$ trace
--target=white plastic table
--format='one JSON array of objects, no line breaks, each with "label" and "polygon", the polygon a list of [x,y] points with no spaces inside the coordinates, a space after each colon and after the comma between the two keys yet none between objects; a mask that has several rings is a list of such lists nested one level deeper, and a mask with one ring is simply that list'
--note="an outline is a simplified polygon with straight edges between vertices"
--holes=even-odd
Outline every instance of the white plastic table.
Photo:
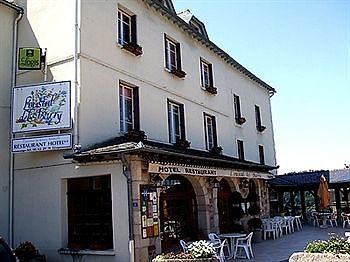
[{"label": "white plastic table", "polygon": [[220,234],[219,237],[222,238],[228,239],[230,243],[230,250],[231,256],[228,258],[230,259],[234,257],[234,253],[235,249],[236,239],[241,237],[245,237],[246,235],[247,234],[237,233],[223,233],[225,234]]}]

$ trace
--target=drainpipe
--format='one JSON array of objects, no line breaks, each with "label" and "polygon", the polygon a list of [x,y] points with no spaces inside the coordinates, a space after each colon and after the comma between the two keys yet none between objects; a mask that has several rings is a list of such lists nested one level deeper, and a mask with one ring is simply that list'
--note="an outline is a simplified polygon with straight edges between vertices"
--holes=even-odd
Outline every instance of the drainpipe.
[{"label": "drainpipe", "polygon": [[12,112],[13,90],[16,85],[16,77],[17,53],[18,23],[22,17],[24,13],[24,9],[18,6],[11,4],[6,1],[0,0],[0,4],[4,5],[15,10],[19,14],[14,21],[13,32],[13,44],[12,53],[13,51],[12,60],[11,84],[10,111],[10,119],[9,124],[10,122],[9,131],[10,136],[9,151],[10,149],[9,158],[9,215],[8,219],[9,227],[8,231],[9,243],[12,248],[14,247],[13,233],[14,229],[14,169],[14,156],[12,152],[12,141],[13,137],[12,128]]},{"label": "drainpipe", "polygon": [[128,202],[128,210],[129,230],[129,244],[130,262],[134,262],[135,260],[135,252],[134,233],[133,218],[132,197],[132,183],[131,178],[130,165],[128,161],[126,156],[122,153],[121,160],[122,158],[123,168],[123,174],[127,180],[127,184]]},{"label": "drainpipe", "polygon": [[74,120],[73,135],[74,147],[75,151],[80,149],[79,127],[79,123],[78,119],[79,115],[80,95],[80,78],[79,80],[80,74],[79,60],[80,52],[80,10],[81,4],[80,0],[76,0],[75,3],[75,30],[74,57],[74,88],[75,92],[74,113]]}]

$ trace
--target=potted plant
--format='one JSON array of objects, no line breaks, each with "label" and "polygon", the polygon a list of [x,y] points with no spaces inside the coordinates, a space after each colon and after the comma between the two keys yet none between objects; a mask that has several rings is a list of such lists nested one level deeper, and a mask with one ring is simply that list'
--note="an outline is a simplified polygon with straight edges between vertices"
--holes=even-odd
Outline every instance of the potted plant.
[{"label": "potted plant", "polygon": [[192,243],[188,246],[188,253],[177,253],[177,254],[172,252],[170,253],[159,255],[151,261],[154,262],[161,262],[165,261],[170,262],[217,262],[216,253],[212,243],[209,242],[204,240],[200,240]]},{"label": "potted plant", "polygon": [[248,220],[248,226],[250,231],[253,232],[253,239],[252,237],[253,242],[261,242],[262,240],[262,220],[259,218],[258,218],[255,217]]},{"label": "potted plant", "polygon": [[45,256],[40,254],[38,249],[35,247],[33,243],[29,241],[26,241],[19,244],[14,251],[16,256],[19,260],[21,262],[42,262],[46,261],[46,260]]}]

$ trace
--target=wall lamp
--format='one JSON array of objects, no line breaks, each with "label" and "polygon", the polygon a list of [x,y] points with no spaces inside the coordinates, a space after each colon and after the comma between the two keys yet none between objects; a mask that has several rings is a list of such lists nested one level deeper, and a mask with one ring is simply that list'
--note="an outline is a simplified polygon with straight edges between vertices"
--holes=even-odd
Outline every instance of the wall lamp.
[{"label": "wall lamp", "polygon": [[220,187],[220,183],[216,178],[212,177],[208,177],[207,181],[210,187],[214,188],[218,188]]}]

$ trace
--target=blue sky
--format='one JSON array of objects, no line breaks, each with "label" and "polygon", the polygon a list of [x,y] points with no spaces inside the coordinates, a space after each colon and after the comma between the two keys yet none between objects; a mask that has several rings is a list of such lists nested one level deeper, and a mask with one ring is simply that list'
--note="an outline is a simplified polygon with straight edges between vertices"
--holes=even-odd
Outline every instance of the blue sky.
[{"label": "blue sky", "polygon": [[332,169],[343,168],[345,163],[350,165],[350,1],[346,0],[253,0],[172,0],[177,13],[189,8],[197,18],[204,22],[210,39],[248,69],[277,90],[272,99],[272,105],[277,161],[280,166],[279,173],[307,170]]}]

